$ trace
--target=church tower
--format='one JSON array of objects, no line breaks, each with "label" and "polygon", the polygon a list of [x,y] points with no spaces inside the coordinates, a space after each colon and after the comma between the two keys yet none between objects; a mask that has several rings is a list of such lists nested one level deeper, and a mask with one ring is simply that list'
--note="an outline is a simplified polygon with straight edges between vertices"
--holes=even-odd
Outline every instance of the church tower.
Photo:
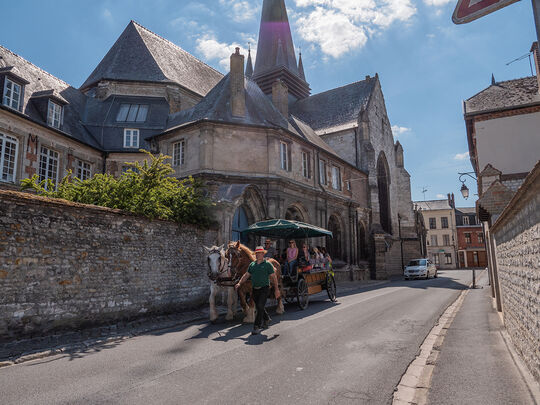
[{"label": "church tower", "polygon": [[291,32],[284,0],[264,0],[263,5],[255,67],[253,74],[253,79],[265,94],[271,95],[274,82],[281,80],[287,87],[290,95],[294,101],[308,97],[310,93],[310,88],[304,77],[303,66],[298,67]]}]

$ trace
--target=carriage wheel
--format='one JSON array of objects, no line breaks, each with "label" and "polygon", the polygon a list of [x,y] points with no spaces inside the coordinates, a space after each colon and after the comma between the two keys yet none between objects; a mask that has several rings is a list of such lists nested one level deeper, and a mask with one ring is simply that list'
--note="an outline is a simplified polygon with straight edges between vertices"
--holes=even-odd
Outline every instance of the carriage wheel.
[{"label": "carriage wheel", "polygon": [[337,300],[335,279],[334,278],[330,273],[327,273],[326,278],[326,288],[329,298],[332,302],[336,302]]},{"label": "carriage wheel", "polygon": [[297,288],[297,302],[299,307],[303,310],[307,308],[309,301],[308,286],[306,282],[303,278],[298,279]]}]

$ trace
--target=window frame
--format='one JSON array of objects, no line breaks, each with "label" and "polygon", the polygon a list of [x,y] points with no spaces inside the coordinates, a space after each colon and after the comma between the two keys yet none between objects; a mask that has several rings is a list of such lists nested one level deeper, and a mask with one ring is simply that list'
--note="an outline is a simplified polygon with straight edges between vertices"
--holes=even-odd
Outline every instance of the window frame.
[{"label": "window frame", "polygon": [[[438,241],[438,235],[431,235],[430,239],[431,243],[431,246],[439,246]],[[433,243],[434,242],[436,243]]]},{"label": "window frame", "polygon": [[[38,171],[38,176],[39,182],[44,180],[51,179],[53,182],[56,188],[58,184],[58,180],[60,165],[60,153],[55,150],[45,146],[41,145],[40,150],[40,157]],[[54,160],[56,164],[55,171],[55,178],[53,179],[48,176],[50,170],[51,164],[50,165],[51,160]],[[45,172],[46,174],[44,178],[42,178],[42,160],[44,156],[44,150],[48,151],[46,155],[46,165]],[[50,152],[54,153],[57,156],[51,156]],[[45,187],[46,189],[46,182]]]},{"label": "window frame", "polygon": [[[15,183],[17,176],[17,171],[18,155],[19,149],[18,151],[19,142],[18,138],[5,134],[0,132],[0,138],[2,141],[2,147],[0,150],[0,182],[9,183]],[[6,142],[14,143],[15,147],[13,163],[13,170],[12,179],[10,180],[6,178],[6,180],[3,179],[4,175],[5,160]]]},{"label": "window frame", "polygon": [[[124,128],[124,148],[133,149],[137,149],[139,148],[140,140],[140,130],[137,128]],[[133,146],[133,135],[134,135],[133,131],[136,131],[137,137],[137,142],[135,146]],[[129,135],[130,139],[130,145],[127,145],[126,140]],[[127,132],[127,131],[131,131],[131,132],[128,136]]]},{"label": "window frame", "polygon": [[462,219],[463,225],[468,225],[470,224],[469,217],[468,215],[464,215],[463,217],[462,215]]},{"label": "window frame", "polygon": [[447,229],[449,228],[449,224],[448,217],[441,217],[441,229]]},{"label": "window frame", "polygon": [[[340,191],[342,190],[341,179],[341,171],[339,166],[332,165],[331,167],[332,179],[332,188],[335,190]],[[335,177],[335,173],[337,174]]]},{"label": "window frame", "polygon": [[452,258],[452,254],[450,253],[445,253],[445,264],[452,264],[453,262]]},{"label": "window frame", "polygon": [[[142,123],[146,122],[150,108],[150,104],[128,103],[121,103],[117,113],[115,121],[117,122],[134,123]],[[125,106],[127,106],[127,111],[124,119],[120,119],[120,114]],[[138,118],[141,111],[141,107],[143,107],[147,110],[144,114],[144,120]],[[136,108],[134,119],[128,119],[133,108],[137,107]]]},{"label": "window frame", "polygon": [[443,246],[450,246],[450,235],[448,234],[443,234]]},{"label": "window frame", "polygon": [[471,244],[472,242],[472,234],[470,232],[466,232],[464,233],[465,243],[467,244]]},{"label": "window frame", "polygon": [[[172,163],[173,167],[181,167],[185,165],[186,144],[187,144],[185,139],[181,139],[173,143],[172,148],[173,146],[172,155]],[[177,156],[176,149],[178,145],[179,148],[178,157]]]},{"label": "window frame", "polygon": [[[77,175],[76,177],[83,181],[90,179],[92,176],[92,165],[88,162],[81,160],[82,159],[78,159],[76,161],[76,165]],[[84,176],[85,178],[79,174],[85,173],[83,172],[87,172],[87,176]]]},{"label": "window frame", "polygon": [[440,265],[440,258],[439,253],[433,253],[433,260],[434,258],[433,263],[436,265]]},{"label": "window frame", "polygon": [[[8,107],[17,111],[21,111],[21,100],[23,93],[23,85],[8,77],[5,77],[4,82],[4,86],[2,100],[2,104]],[[7,95],[8,87],[8,83],[11,83],[13,86],[10,90],[12,97],[14,92],[13,89],[15,85],[19,87],[19,91],[17,103],[17,108],[13,107],[14,98],[8,99]],[[6,104],[6,100],[10,100],[10,102]]]},{"label": "window frame", "polygon": [[291,145],[288,141],[280,140],[279,152],[280,156],[280,166],[281,170],[287,171],[290,172],[291,170],[292,165],[291,158]]},{"label": "window frame", "polygon": [[327,165],[326,161],[320,158],[319,159],[319,184],[324,185],[328,185],[327,172]]},{"label": "window frame", "polygon": [[478,243],[485,243],[484,234],[483,232],[477,232],[477,237]]},{"label": "window frame", "polygon": [[436,218],[434,217],[430,217],[429,220],[429,229],[437,229],[437,227]]},{"label": "window frame", "polygon": [[[49,99],[48,101],[47,110],[47,124],[52,127],[58,129],[62,126],[63,122],[63,106]],[[55,112],[53,107],[52,112],[52,118],[51,115],[51,106],[53,106],[57,107],[59,111],[58,112],[58,125],[54,125],[54,120],[55,120],[54,116]]]},{"label": "window frame", "polygon": [[302,151],[302,173],[303,177],[307,179],[311,179],[312,177],[311,162],[311,153],[307,151]]}]

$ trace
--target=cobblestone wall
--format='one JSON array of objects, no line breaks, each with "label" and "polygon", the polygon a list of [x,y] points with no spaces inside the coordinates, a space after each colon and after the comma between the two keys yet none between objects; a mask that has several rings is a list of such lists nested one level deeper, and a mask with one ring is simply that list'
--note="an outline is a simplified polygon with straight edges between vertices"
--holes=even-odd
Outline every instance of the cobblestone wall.
[{"label": "cobblestone wall", "polygon": [[522,187],[494,225],[492,231],[496,241],[496,255],[503,307],[505,325],[516,348],[523,358],[535,378],[540,382],[540,225],[540,166],[537,165],[536,173],[531,173]]},{"label": "cobblestone wall", "polygon": [[0,341],[62,328],[73,328],[156,313],[168,313],[199,304],[207,299],[209,287],[205,265],[206,259],[202,245],[212,245],[217,235],[212,231],[203,231],[165,221],[154,221],[109,209],[46,199],[28,194],[0,190]]}]

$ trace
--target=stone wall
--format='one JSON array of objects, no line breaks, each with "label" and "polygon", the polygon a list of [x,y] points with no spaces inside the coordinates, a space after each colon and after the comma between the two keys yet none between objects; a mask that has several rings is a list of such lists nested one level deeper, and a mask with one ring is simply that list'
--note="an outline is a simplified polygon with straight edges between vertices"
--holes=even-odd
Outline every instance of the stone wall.
[{"label": "stone wall", "polygon": [[496,258],[502,301],[502,305],[505,325],[515,346],[536,379],[540,382],[540,218],[540,162],[529,175],[522,186],[491,229],[496,245]]},{"label": "stone wall", "polygon": [[143,315],[173,312],[200,304],[207,299],[209,290],[203,245],[210,245],[215,241],[216,233],[164,221],[155,221],[109,209],[44,198],[24,193],[0,190],[0,292],[0,341],[65,328],[74,328],[138,317]]}]

